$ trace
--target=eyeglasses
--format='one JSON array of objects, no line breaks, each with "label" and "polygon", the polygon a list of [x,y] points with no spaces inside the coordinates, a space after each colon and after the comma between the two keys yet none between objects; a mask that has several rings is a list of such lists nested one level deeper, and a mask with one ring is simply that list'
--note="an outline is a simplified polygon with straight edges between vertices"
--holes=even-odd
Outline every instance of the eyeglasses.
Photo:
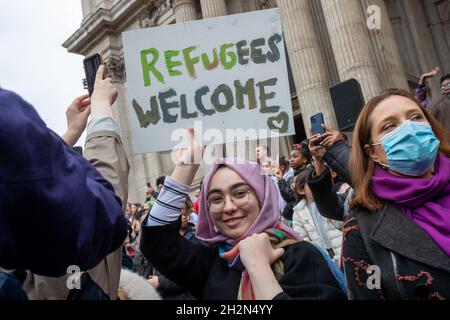
[{"label": "eyeglasses", "polygon": [[447,89],[450,89],[450,83],[449,83],[446,85],[441,86],[441,90],[444,91]]},{"label": "eyeglasses", "polygon": [[[239,208],[245,205],[249,202],[251,190],[249,187],[239,187],[229,193],[231,201],[235,206]],[[220,212],[224,209],[226,201],[226,194],[214,193],[208,197],[207,204],[210,211],[215,212]]]}]

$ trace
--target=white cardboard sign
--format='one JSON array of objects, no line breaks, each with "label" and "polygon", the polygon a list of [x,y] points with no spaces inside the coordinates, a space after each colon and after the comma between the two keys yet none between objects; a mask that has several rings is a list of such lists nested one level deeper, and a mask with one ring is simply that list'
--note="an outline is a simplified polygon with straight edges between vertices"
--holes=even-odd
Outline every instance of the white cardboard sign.
[{"label": "white cardboard sign", "polygon": [[[259,132],[266,131],[270,138],[295,134],[289,86],[284,42],[279,9],[271,9],[146,29],[137,30],[123,33],[123,39],[127,77],[127,82],[129,117],[134,152],[138,154],[169,150],[180,145],[179,129],[202,126],[204,144],[215,144],[257,139],[249,131]],[[223,141],[217,138],[218,133],[222,135]],[[241,132],[234,136],[228,132]],[[257,138],[261,139],[260,133]]]}]

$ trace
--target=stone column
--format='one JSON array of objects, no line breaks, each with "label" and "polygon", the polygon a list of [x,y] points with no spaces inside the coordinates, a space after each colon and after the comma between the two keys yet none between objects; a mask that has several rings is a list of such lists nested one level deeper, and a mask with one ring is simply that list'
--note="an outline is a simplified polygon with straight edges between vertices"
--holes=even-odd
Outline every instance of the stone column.
[{"label": "stone column", "polygon": [[364,97],[366,101],[380,93],[381,87],[377,72],[377,68],[372,56],[365,18],[361,13],[360,4],[359,0],[321,0],[321,2],[337,66],[341,82],[352,78],[356,79],[360,83]]},{"label": "stone column", "polygon": [[411,52],[407,48],[407,42],[403,34],[402,28],[403,20],[402,16],[399,10],[398,5],[389,1],[385,2],[387,11],[388,12],[394,36],[394,40],[398,47],[400,54],[400,58],[405,71],[407,78],[409,74],[414,74],[414,65],[409,55]]},{"label": "stone column", "polygon": [[278,6],[281,12],[284,35],[296,87],[296,90],[305,127],[310,128],[310,116],[320,111],[324,114],[326,123],[331,127],[337,128],[336,120],[329,92],[329,86],[326,65],[320,50],[319,41],[314,26],[314,22],[310,5],[309,0],[277,0]]},{"label": "stone column", "polygon": [[376,65],[379,73],[380,83],[383,90],[390,88],[399,88],[409,90],[409,87],[406,78],[405,70],[402,63],[391,23],[384,0],[362,0],[362,5],[363,15],[367,15],[367,8],[371,5],[377,5],[381,10],[381,24],[379,30],[368,30],[369,38]]},{"label": "stone column", "polygon": [[227,8],[225,0],[200,0],[203,19],[227,15]]},{"label": "stone column", "polygon": [[258,10],[257,0],[238,0],[242,3],[243,11],[244,12],[249,12]]},{"label": "stone column", "polygon": [[309,0],[312,15],[317,37],[318,37],[321,52],[325,61],[326,72],[328,79],[330,85],[334,85],[339,83],[340,81],[332,48],[322,8],[320,1],[314,0]]},{"label": "stone column", "polygon": [[177,23],[187,22],[190,21],[197,20],[197,9],[195,0],[173,0],[173,7],[175,18]]},{"label": "stone column", "polygon": [[255,2],[255,0],[228,0],[227,3],[227,10],[229,14],[234,14],[253,11],[257,10],[257,6]]},{"label": "stone column", "polygon": [[83,18],[87,16],[92,10],[92,0],[81,0],[82,9],[83,17]]},{"label": "stone column", "polygon": [[[437,49],[433,40],[433,37],[428,27],[428,22],[425,15],[422,4],[419,0],[403,0],[401,1],[408,23],[409,29],[417,55],[420,67],[420,72],[415,76],[419,77],[421,73],[427,72],[439,65],[439,57],[437,53]],[[435,77],[428,81],[430,87],[433,100],[438,98],[441,96],[440,85],[440,77]]]},{"label": "stone column", "polygon": [[443,72],[446,72],[449,67],[450,69],[450,49],[446,40],[446,34],[445,32],[437,10],[436,3],[428,1],[424,1],[425,10],[433,37],[436,46],[438,50],[437,51],[440,60],[440,64],[443,69]]}]

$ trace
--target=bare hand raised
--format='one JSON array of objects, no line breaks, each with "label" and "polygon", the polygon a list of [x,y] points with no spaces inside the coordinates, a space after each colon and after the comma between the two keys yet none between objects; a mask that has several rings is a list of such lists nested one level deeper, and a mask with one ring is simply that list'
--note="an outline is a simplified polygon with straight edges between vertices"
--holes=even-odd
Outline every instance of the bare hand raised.
[{"label": "bare hand raised", "polygon": [[115,101],[118,95],[118,90],[114,86],[111,78],[104,79],[105,66],[101,65],[97,71],[93,94],[92,93],[91,99],[92,117],[101,116],[113,116],[112,109],[111,107]]}]

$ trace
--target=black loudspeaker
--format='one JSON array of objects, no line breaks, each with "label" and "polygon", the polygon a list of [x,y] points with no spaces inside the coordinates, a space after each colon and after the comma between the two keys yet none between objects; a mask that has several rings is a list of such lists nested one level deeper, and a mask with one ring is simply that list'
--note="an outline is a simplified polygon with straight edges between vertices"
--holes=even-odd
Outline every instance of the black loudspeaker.
[{"label": "black loudspeaker", "polygon": [[355,125],[359,115],[362,109],[365,104],[360,85],[356,79],[349,79],[330,88],[330,92],[333,105],[339,129],[339,131],[350,131]]}]

